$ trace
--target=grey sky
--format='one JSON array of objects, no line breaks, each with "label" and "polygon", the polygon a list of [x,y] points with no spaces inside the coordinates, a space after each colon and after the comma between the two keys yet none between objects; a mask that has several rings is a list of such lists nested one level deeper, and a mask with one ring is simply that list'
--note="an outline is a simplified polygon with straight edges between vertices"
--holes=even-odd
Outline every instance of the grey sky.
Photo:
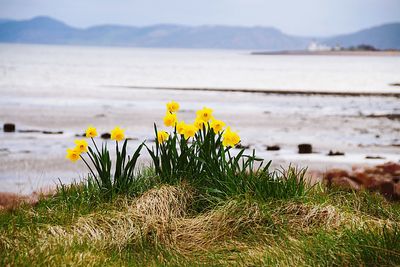
[{"label": "grey sky", "polygon": [[274,26],[287,33],[312,36],[321,36],[351,32],[364,28],[390,22],[400,22],[400,0],[260,0],[0,0],[0,18],[24,19],[39,15],[47,15],[61,20],[72,26],[85,27],[100,24],[120,24],[140,26],[161,23],[168,23],[192,25],[215,24],[229,25],[262,26]]}]

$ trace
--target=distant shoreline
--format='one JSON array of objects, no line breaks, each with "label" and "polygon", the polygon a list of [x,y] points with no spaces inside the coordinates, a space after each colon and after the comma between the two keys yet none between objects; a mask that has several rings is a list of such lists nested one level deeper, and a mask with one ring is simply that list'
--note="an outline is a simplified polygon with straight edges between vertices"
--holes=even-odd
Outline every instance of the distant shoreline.
[{"label": "distant shoreline", "polygon": [[317,51],[297,50],[295,51],[287,51],[265,52],[251,52],[252,55],[289,55],[294,56],[292,55],[307,56],[400,56],[400,51],[394,51],[396,50],[390,51]]},{"label": "distant shoreline", "polygon": [[389,92],[385,93],[371,92],[352,92],[348,91],[346,92],[328,91],[328,92],[313,90],[314,91],[294,90],[289,90],[285,89],[281,90],[277,89],[245,89],[223,88],[213,88],[179,87],[174,87],[152,86],[136,86],[114,85],[106,85],[103,87],[111,87],[131,89],[140,90],[147,90],[151,89],[160,90],[185,91],[201,91],[224,92],[228,92],[251,93],[268,94],[289,95],[310,95],[333,96],[370,96],[389,97],[393,97],[400,98],[400,92],[398,93]]}]

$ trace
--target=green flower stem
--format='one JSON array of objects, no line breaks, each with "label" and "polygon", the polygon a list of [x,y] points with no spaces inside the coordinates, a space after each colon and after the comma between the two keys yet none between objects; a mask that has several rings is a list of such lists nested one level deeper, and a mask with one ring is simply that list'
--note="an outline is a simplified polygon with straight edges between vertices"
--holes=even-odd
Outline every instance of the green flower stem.
[{"label": "green flower stem", "polygon": [[98,153],[99,154],[100,154],[99,150],[92,136],[91,139]]},{"label": "green flower stem", "polygon": [[80,157],[89,169],[95,179],[97,184],[98,184],[99,188],[101,188],[101,187],[96,176],[93,171],[89,164],[87,162],[82,156],[81,154]]}]

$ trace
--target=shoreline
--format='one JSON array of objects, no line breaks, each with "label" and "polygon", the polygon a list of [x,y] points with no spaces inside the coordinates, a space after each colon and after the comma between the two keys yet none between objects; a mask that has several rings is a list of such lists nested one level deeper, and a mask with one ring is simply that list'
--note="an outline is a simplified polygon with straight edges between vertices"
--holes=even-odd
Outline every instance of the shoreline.
[{"label": "shoreline", "polygon": [[400,56],[400,51],[394,51],[396,50],[390,51],[314,51],[300,50],[297,50],[293,51],[287,51],[265,52],[262,51],[258,52],[251,52],[251,55],[275,55],[280,56],[284,55],[297,56],[383,56],[388,57],[393,56],[397,57]]},{"label": "shoreline", "polygon": [[390,92],[384,92],[380,93],[376,92],[354,92],[331,91],[313,90],[309,91],[303,90],[277,89],[257,89],[245,88],[241,89],[231,88],[223,88],[201,87],[181,87],[159,86],[141,86],[119,85],[103,85],[103,87],[114,88],[119,88],[141,90],[157,90],[180,91],[192,91],[215,92],[220,92],[233,93],[231,92],[246,93],[262,94],[271,95],[290,95],[319,96],[339,96],[344,97],[348,96],[365,97],[373,96],[384,97],[391,97],[400,98],[400,93]]}]

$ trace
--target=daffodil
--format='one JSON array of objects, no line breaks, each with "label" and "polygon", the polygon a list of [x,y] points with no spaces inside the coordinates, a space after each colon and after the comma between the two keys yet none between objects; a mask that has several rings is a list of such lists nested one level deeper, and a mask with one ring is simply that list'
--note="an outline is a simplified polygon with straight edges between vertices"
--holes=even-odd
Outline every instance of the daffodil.
[{"label": "daffodil", "polygon": [[198,118],[202,119],[203,121],[208,122],[212,117],[213,110],[209,108],[205,107],[204,106],[202,110],[198,110],[196,113]]},{"label": "daffodil", "polygon": [[178,133],[182,135],[183,133],[184,135],[185,126],[186,128],[186,123],[184,121],[180,121],[177,125],[176,128]]},{"label": "daffodil", "polygon": [[80,154],[79,149],[78,151],[75,147],[74,149],[67,149],[67,153],[66,158],[72,161],[72,162],[76,162],[80,158]]},{"label": "daffodil", "polygon": [[86,137],[91,138],[93,138],[98,136],[97,129],[95,127],[91,126],[89,126],[86,131]]},{"label": "daffodil", "polygon": [[163,143],[169,138],[169,134],[165,131],[158,131],[157,133],[157,137],[158,143]]},{"label": "daffodil", "polygon": [[195,135],[198,130],[196,126],[192,125],[186,125],[184,129],[184,138],[187,139],[188,139],[195,136]]},{"label": "daffodil", "polygon": [[88,144],[86,140],[82,139],[83,140],[75,140],[74,143],[76,144],[76,148],[75,149],[81,153],[87,152],[88,150]]},{"label": "daffodil", "polygon": [[124,139],[125,137],[125,133],[124,135],[125,130],[124,130],[119,127],[115,127],[111,132],[111,139],[113,140],[120,141]]},{"label": "daffodil", "polygon": [[177,112],[178,111],[180,107],[179,103],[178,103],[174,101],[170,101],[172,102],[168,102],[166,105],[167,109],[168,112],[173,113]]},{"label": "daffodil", "polygon": [[175,113],[173,113],[167,112],[164,118],[164,122],[165,126],[170,127],[174,127],[177,122],[177,117]]},{"label": "daffodil", "polygon": [[199,117],[197,117],[193,124],[198,130],[202,130],[204,125],[208,126],[207,125],[207,122],[203,120]]},{"label": "daffodil", "polygon": [[218,133],[225,127],[225,123],[223,121],[219,120],[213,119],[211,123],[211,128],[213,129],[214,133]]},{"label": "daffodil", "polygon": [[233,147],[240,142],[240,137],[236,132],[232,132],[230,128],[231,127],[228,127],[223,134],[223,140],[222,142],[224,147],[230,146],[228,147]]}]

